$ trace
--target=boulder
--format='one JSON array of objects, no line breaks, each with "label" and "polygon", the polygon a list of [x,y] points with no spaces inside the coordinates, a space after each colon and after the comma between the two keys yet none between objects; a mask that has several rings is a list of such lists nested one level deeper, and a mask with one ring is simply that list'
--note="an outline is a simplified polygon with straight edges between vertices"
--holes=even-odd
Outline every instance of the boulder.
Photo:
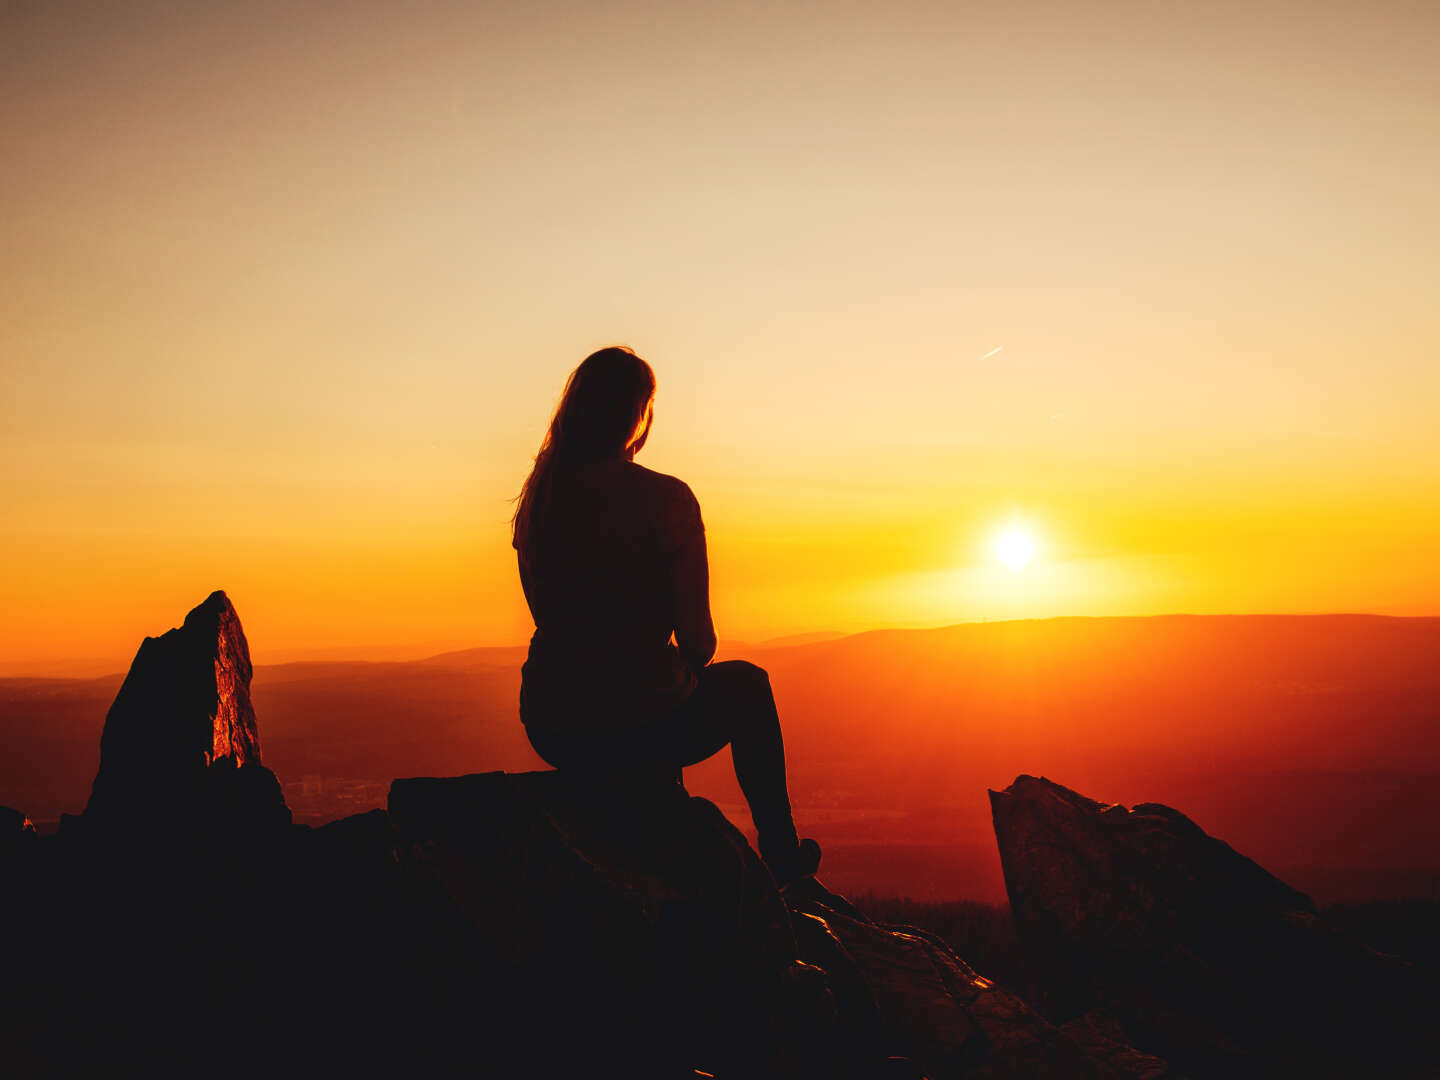
[{"label": "boulder", "polygon": [[1426,997],[1409,964],[1375,952],[1328,927],[1309,898],[1167,806],[1150,803],[1133,806],[1100,803],[1043,778],[1021,776],[1005,791],[990,793],[995,830],[1015,924],[1036,983],[1031,996],[1050,1018],[1085,1039],[1105,1032],[1200,1076],[1328,1075],[1335,1070],[1401,1069],[1418,1060],[1415,1042]]},{"label": "boulder", "polygon": [[0,806],[0,866],[3,866],[21,850],[22,845],[32,842],[36,836],[35,826],[25,814],[9,807]]},{"label": "boulder", "polygon": [[[668,1075],[695,1066],[720,1075],[806,1075],[832,1007],[801,970],[787,911],[767,871],[742,836],[708,800],[690,797],[672,777],[611,778],[602,784],[552,772],[395,780],[388,810],[409,892],[432,898],[427,924],[443,929],[443,945],[436,946],[437,977],[455,993],[475,995],[479,1012],[505,1014],[509,1061],[543,1075],[563,1075],[596,1059],[622,1064],[629,1075]],[[462,959],[464,971],[447,970],[446,955]],[[563,1040],[543,1035],[563,1030]]]},{"label": "boulder", "polygon": [[259,734],[249,691],[253,671],[247,643],[236,611],[223,591],[217,591],[188,613],[180,627],[144,640],[109,711],[102,731],[100,764],[85,813],[86,827],[117,826],[133,831],[165,833],[219,823],[289,824],[289,814],[273,775],[261,763]]},{"label": "boulder", "polygon": [[848,1052],[874,1061],[886,1056],[911,1062],[914,1077],[1001,1080],[1042,1077],[1055,1080],[1171,1080],[1178,1076],[1163,1060],[1139,1052],[1112,1037],[1056,1028],[1018,997],[977,973],[941,939],[920,927],[879,925],[842,905],[808,898],[790,903],[803,958],[824,970],[841,1009],[842,1027],[850,1034]]},{"label": "boulder", "polygon": [[[416,950],[436,962],[434,979],[449,1000],[469,1000],[476,1015],[504,1016],[490,1049],[510,1043],[506,1060],[540,1075],[568,1075],[597,1060],[624,1062],[629,1075],[687,1075],[695,1067],[719,1076],[982,1078],[1046,1077],[1103,1080],[1172,1078],[1165,1063],[1091,1030],[1078,1040],[970,968],[944,942],[920,929],[876,925],[842,899],[819,888],[780,890],[744,838],[709,801],[689,796],[676,782],[635,776],[597,783],[554,772],[397,780],[390,789],[389,812],[407,894],[431,898],[421,922],[435,931],[435,943]],[[568,1032],[562,1043],[536,1034],[557,1028]]]}]

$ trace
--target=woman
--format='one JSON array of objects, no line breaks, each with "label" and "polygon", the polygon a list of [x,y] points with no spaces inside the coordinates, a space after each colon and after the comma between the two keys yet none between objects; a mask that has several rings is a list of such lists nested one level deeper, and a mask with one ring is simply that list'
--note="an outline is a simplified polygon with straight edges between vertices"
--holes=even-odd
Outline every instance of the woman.
[{"label": "woman", "polygon": [[814,874],[821,854],[815,840],[797,838],[786,786],[784,752],[778,715],[766,671],[745,661],[711,662],[717,643],[709,608],[706,541],[698,502],[684,482],[633,463],[652,425],[655,377],[648,364],[627,347],[608,347],[589,355],[572,373],[519,498],[512,529],[522,584],[536,627],[522,672],[520,711],[529,739],[540,756],[560,770],[657,766],[675,774],[730,745],[735,772],[754,819],[762,857],[783,887]]}]

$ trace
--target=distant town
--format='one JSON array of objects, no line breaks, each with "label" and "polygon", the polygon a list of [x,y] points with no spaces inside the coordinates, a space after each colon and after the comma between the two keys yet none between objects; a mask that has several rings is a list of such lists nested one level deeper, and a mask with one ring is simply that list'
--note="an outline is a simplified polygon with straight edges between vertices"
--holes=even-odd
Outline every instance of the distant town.
[{"label": "distant town", "polygon": [[296,780],[282,783],[283,794],[297,824],[318,825],[350,815],[386,806],[389,783],[345,777],[332,777],[309,773]]}]

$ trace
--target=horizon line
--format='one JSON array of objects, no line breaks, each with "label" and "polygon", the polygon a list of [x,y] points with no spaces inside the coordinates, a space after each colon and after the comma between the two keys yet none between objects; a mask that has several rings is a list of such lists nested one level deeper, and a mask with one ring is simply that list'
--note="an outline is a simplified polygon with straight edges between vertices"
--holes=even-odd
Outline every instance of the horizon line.
[{"label": "horizon line", "polygon": [[[878,633],[928,633],[969,626],[1089,620],[1130,621],[1185,618],[1208,619],[1247,618],[1292,618],[1301,619],[1356,618],[1399,620],[1440,619],[1440,614],[1401,615],[1359,611],[1284,612],[1245,611],[1237,612],[1195,612],[1180,611],[1147,614],[1061,615],[1014,618],[982,618],[932,625],[889,625],[849,631],[827,630],[800,631],[756,639],[721,637],[720,648],[796,648]],[[470,652],[526,649],[528,640],[503,643],[458,646],[433,652],[416,652],[433,646],[378,645],[336,646],[275,650],[279,655],[296,654],[287,659],[254,660],[254,668],[308,664],[367,664],[422,663]],[[121,667],[100,668],[118,661],[93,657],[68,657],[35,664],[32,669],[20,669],[25,661],[0,664],[0,680],[21,679],[43,679],[87,681],[125,675],[130,665],[121,661]],[[382,653],[387,652],[414,653],[407,656],[364,656],[366,652]],[[327,653],[346,654],[329,657],[302,654]],[[88,673],[76,674],[73,669],[89,668]],[[64,667],[72,670],[67,674],[54,673]]]}]

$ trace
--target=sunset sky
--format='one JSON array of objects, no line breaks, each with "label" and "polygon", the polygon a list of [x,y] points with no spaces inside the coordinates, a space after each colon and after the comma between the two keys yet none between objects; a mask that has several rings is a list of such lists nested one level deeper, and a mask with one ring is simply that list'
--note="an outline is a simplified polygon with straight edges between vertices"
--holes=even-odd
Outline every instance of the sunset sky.
[{"label": "sunset sky", "polygon": [[[1064,614],[1357,611],[1440,615],[1440,4],[1388,2],[716,4],[75,3],[14,0],[0,10],[0,674],[64,669],[71,659],[122,671],[143,636],[164,631],[215,587],[230,593],[261,663],[336,649],[376,657],[525,641],[532,627],[517,582],[507,518],[567,373],[592,348],[623,341],[653,363],[659,382],[654,432],[638,461],[691,483],[709,528],[714,612],[722,639]],[[996,557],[995,536],[1021,528],[1036,551],[1020,570]]]}]

